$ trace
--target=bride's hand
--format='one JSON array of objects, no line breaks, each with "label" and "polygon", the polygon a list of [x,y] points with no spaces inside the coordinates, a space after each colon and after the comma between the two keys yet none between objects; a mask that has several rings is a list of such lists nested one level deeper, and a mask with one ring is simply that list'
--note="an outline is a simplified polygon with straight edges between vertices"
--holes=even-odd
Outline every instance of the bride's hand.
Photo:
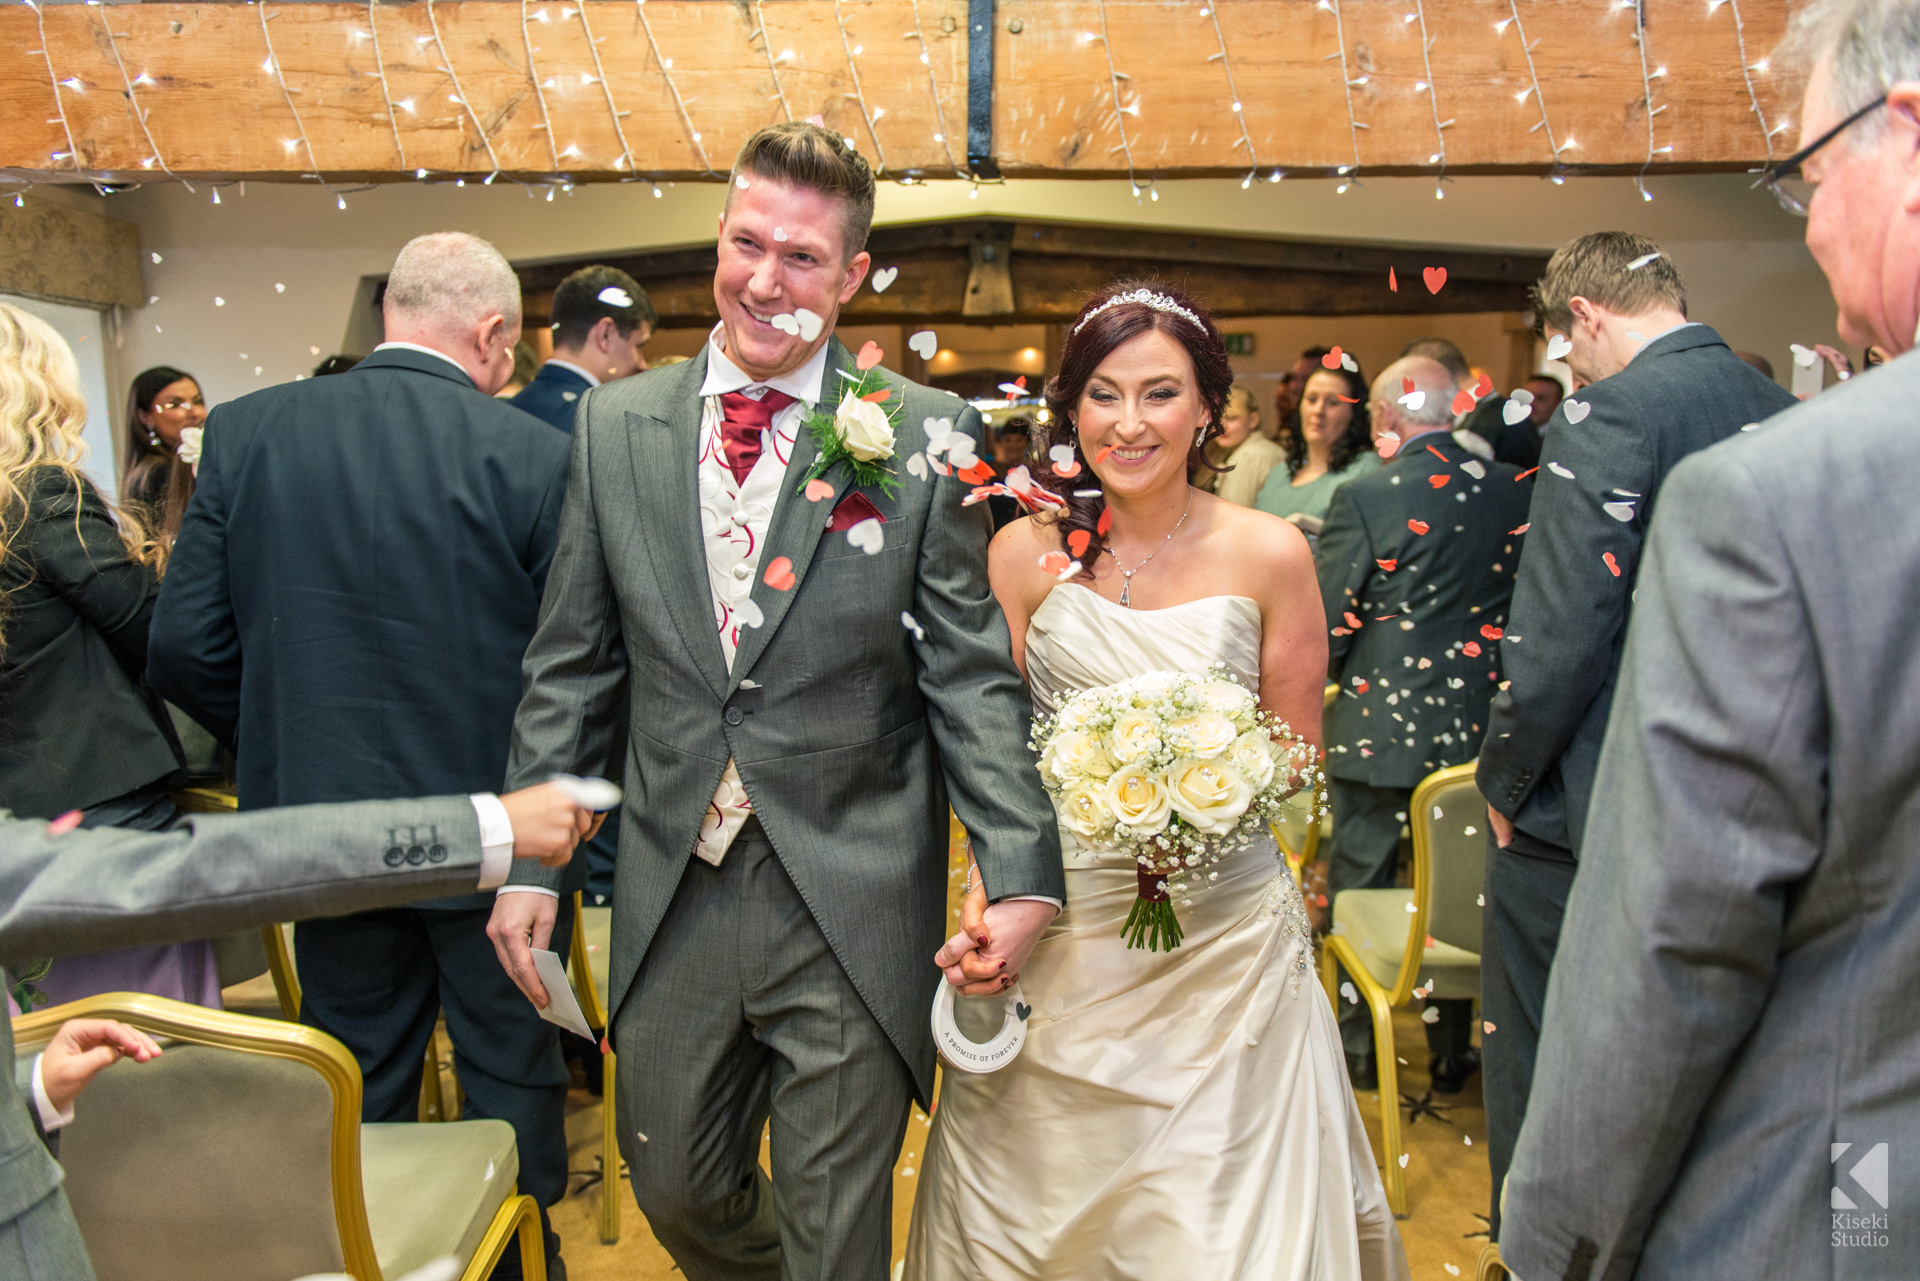
[{"label": "bride's hand", "polygon": [[989,959],[984,953],[993,940],[985,919],[987,901],[985,888],[977,866],[969,863],[969,889],[963,899],[961,909],[961,928],[936,954],[935,961],[961,995],[976,996],[995,994],[1010,986],[1017,976],[1007,974],[1005,960]]}]

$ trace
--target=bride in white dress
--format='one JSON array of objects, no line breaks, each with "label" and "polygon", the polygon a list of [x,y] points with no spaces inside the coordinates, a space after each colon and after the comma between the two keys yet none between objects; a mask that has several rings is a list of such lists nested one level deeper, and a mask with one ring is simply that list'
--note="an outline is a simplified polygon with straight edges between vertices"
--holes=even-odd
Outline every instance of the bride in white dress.
[{"label": "bride in white dress", "polygon": [[[1179,910],[1186,941],[1170,953],[1128,949],[1121,931],[1139,887],[1129,855],[1087,847],[1062,830],[1069,901],[1015,975],[1000,972],[982,933],[983,892],[976,888],[939,962],[968,995],[999,994],[1017,978],[1032,1009],[1023,1051],[995,1074],[944,1073],[903,1265],[907,1281],[1122,1278],[1128,1281],[1383,1281],[1408,1275],[1405,1255],[1347,1079],[1335,1017],[1313,976],[1309,928],[1301,897],[1270,838],[1228,856]],[[1049,484],[1071,502],[1066,515],[1017,521],[995,537],[989,568],[1040,714],[1078,692],[1151,671],[1226,665],[1269,710],[1317,745],[1326,666],[1326,626],[1307,543],[1293,525],[1189,487],[1188,468],[1224,405],[1232,374],[1212,319],[1178,290],[1117,285],[1092,299],[1076,321],[1048,395],[1055,443],[1073,444],[1078,474]],[[1077,545],[1088,570],[1064,584],[1040,560]]]}]

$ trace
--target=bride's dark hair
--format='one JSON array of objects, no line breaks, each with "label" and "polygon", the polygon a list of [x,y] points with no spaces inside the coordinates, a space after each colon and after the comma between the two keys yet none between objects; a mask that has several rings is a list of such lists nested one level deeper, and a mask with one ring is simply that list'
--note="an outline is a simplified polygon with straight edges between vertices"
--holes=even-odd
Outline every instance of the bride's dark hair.
[{"label": "bride's dark hair", "polygon": [[[1118,346],[1155,329],[1179,342],[1189,355],[1207,425],[1190,446],[1187,468],[1217,470],[1202,452],[1204,443],[1220,433],[1222,413],[1233,384],[1233,372],[1217,327],[1207,309],[1183,289],[1160,281],[1117,280],[1090,298],[1069,328],[1058,373],[1045,384],[1044,395],[1050,416],[1043,442],[1041,469],[1049,488],[1067,503],[1064,510],[1050,518],[1057,526],[1062,548],[1071,552],[1068,541],[1075,531],[1084,530],[1091,541],[1079,558],[1089,571],[1107,543],[1097,524],[1105,507],[1099,480],[1081,450],[1074,415],[1094,371]],[[1062,443],[1071,446],[1080,471],[1070,479],[1054,473],[1049,451]],[[1183,309],[1193,317],[1135,301],[1113,302],[1117,296],[1143,290]]]}]

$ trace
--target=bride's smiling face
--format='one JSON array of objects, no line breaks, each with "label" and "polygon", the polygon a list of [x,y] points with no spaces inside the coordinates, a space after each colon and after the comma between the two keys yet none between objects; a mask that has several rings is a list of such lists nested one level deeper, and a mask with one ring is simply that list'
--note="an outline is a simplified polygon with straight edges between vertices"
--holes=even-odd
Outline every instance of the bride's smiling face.
[{"label": "bride's smiling face", "polygon": [[1096,367],[1079,399],[1074,420],[1082,451],[1110,495],[1137,496],[1168,486],[1185,486],[1188,454],[1206,420],[1190,356],[1180,343],[1157,329],[1142,334],[1118,346]]}]

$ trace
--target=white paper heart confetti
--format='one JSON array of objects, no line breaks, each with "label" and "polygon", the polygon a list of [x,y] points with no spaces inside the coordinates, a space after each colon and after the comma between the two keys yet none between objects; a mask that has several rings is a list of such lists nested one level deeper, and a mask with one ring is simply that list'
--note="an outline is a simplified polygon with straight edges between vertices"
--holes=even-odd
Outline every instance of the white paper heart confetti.
[{"label": "white paper heart confetti", "polygon": [[776,242],[785,242],[789,239],[788,234],[783,227],[776,227],[774,231],[773,236]]},{"label": "white paper heart confetti", "polygon": [[741,625],[746,627],[759,628],[764,622],[764,614],[757,603],[749,598],[740,601],[735,607],[735,615]]},{"label": "white paper heart confetti", "polygon": [[1794,342],[1790,347],[1794,363],[1804,368],[1811,368],[1819,358],[1818,352],[1813,349]]},{"label": "white paper heart confetti", "polygon": [[1339,990],[1342,997],[1352,1004],[1357,1005],[1359,1001],[1359,996],[1352,982],[1342,982]]},{"label": "white paper heart confetti", "polygon": [[1343,351],[1340,357],[1340,363],[1342,368],[1350,372],[1359,372],[1359,367],[1351,354]]},{"label": "white paper heart confetti", "polygon": [[1549,360],[1564,360],[1571,350],[1571,343],[1565,335],[1556,334],[1549,338],[1546,354]]},{"label": "white paper heart confetti", "polygon": [[881,522],[877,519],[870,517],[858,522],[846,531],[849,543],[858,548],[868,555],[877,554],[884,547],[884,534]]},{"label": "white paper heart confetti", "polygon": [[1398,398],[1399,403],[1404,406],[1411,412],[1419,412],[1425,404],[1426,392],[1422,390],[1416,390],[1403,395]]},{"label": "white paper heart confetti", "polygon": [[1535,401],[1534,395],[1524,388],[1518,388],[1509,394],[1508,399],[1530,407]]},{"label": "white paper heart confetti", "polygon": [[1627,270],[1636,271],[1648,265],[1663,255],[1659,250],[1638,257],[1627,264]]},{"label": "white paper heart confetti", "polygon": [[1566,479],[1575,479],[1575,473],[1556,461],[1547,463],[1547,469],[1553,474]]},{"label": "white paper heart confetti", "polygon": [[896,279],[899,272],[899,268],[890,266],[873,272],[871,278],[873,288],[876,293],[884,293]]},{"label": "white paper heart confetti", "polygon": [[1614,519],[1623,523],[1631,522],[1635,516],[1635,509],[1632,503],[1615,501],[1603,503],[1603,511]]},{"label": "white paper heart confetti", "polygon": [[1570,399],[1564,403],[1563,409],[1569,423],[1576,425],[1585,420],[1590,412],[1592,406],[1588,403]]},{"label": "white paper heart confetti", "polygon": [[1531,412],[1531,406],[1510,397],[1504,404],[1502,408],[1502,420],[1507,425],[1512,426],[1529,417]]},{"label": "white paper heart confetti", "polygon": [[907,342],[908,348],[925,361],[932,359],[938,349],[937,337],[934,330],[921,330],[911,335]]},{"label": "white paper heart confetti", "polygon": [[1461,470],[1474,479],[1479,480],[1484,479],[1487,473],[1484,465],[1476,459],[1470,459],[1460,464]]},{"label": "white paper heart confetti", "polygon": [[900,617],[903,627],[912,632],[917,640],[925,641],[925,630],[917,621],[911,613],[903,611]]},{"label": "white paper heart confetti", "polygon": [[909,474],[922,481],[929,479],[929,468],[927,455],[923,453],[916,452],[907,460],[906,467]]},{"label": "white paper heart confetti", "polygon": [[803,307],[796,309],[793,315],[799,327],[799,335],[809,344],[818,338],[824,327],[824,318]]},{"label": "white paper heart confetti", "polygon": [[597,300],[611,307],[630,308],[634,306],[634,301],[630,293],[622,287],[616,286],[609,286],[598,292]]},{"label": "white paper heart confetti", "polygon": [[746,190],[750,188],[751,184],[748,178],[743,173],[735,176],[734,182],[737,187],[742,190]]},{"label": "white paper heart confetti", "polygon": [[800,331],[800,324],[792,314],[783,313],[772,316],[770,322],[774,327],[784,333],[796,336]]}]

